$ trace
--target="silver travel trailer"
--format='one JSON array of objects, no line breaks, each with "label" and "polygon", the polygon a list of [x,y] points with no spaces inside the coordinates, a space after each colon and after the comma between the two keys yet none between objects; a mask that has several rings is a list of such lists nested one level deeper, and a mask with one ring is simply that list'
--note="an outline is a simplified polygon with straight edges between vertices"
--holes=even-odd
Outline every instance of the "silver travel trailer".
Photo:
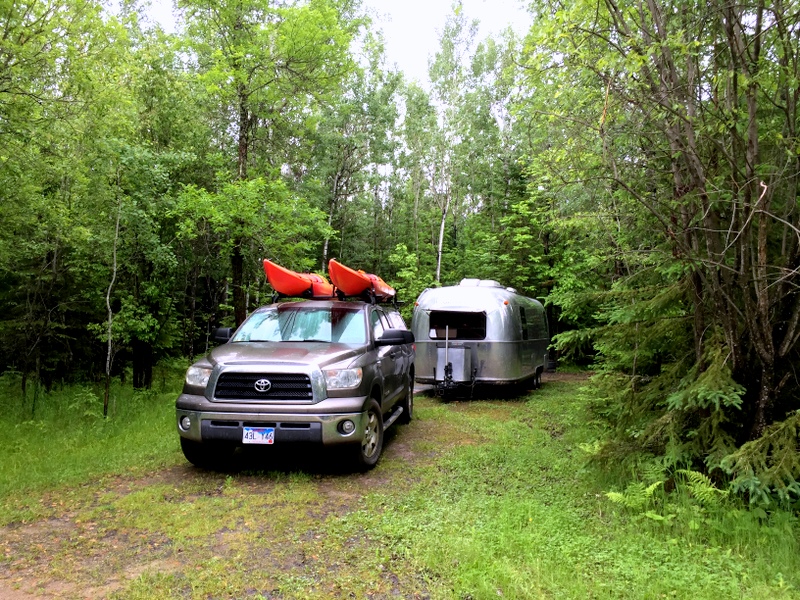
[{"label": "silver travel trailer", "polygon": [[459,285],[424,290],[415,303],[411,328],[416,340],[416,380],[421,383],[434,385],[439,394],[462,385],[473,386],[477,384],[513,384],[533,378],[533,384],[537,387],[548,360],[549,333],[544,308],[539,301],[523,296],[493,280],[463,279]]}]

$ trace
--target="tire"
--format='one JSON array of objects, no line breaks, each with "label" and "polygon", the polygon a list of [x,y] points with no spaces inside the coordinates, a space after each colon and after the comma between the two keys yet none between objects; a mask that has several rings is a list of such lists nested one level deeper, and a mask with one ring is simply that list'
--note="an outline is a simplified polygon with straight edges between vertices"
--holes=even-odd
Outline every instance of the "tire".
[{"label": "tire", "polygon": [[365,428],[364,439],[358,446],[355,453],[355,461],[356,467],[360,470],[367,470],[373,468],[377,463],[380,457],[382,451],[384,435],[383,426],[383,420],[380,406],[376,400],[371,399],[367,411],[367,424]]},{"label": "tire", "polygon": [[229,460],[235,451],[235,446],[230,446],[217,443],[202,443],[180,437],[181,448],[186,459],[195,466],[199,468],[211,470],[219,469],[228,466]]},{"label": "tire", "polygon": [[400,401],[399,405],[403,408],[403,413],[398,418],[398,422],[401,424],[409,424],[413,417],[413,413],[414,401],[413,397],[414,393],[414,376],[413,371],[410,371],[408,375],[406,384],[407,386],[407,390],[404,399]]}]

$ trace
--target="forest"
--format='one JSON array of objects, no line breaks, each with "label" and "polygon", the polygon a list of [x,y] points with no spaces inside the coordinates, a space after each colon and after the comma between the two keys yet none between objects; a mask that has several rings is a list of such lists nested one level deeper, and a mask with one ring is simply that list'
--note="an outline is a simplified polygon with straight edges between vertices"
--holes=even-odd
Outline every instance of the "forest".
[{"label": "forest", "polygon": [[591,369],[595,411],[614,432],[596,450],[597,457],[635,473],[693,471],[753,502],[794,504],[800,495],[800,374],[800,122],[800,12],[796,3],[594,0],[531,2],[531,31],[478,40],[477,27],[456,2],[429,63],[429,90],[387,65],[381,33],[358,0],[177,0],[178,34],[152,24],[140,3],[126,1],[113,13],[96,0],[12,0],[0,6],[0,378],[14,384],[29,416],[35,414],[37,397],[56,387],[87,382],[149,388],[156,364],[187,361],[207,351],[212,327],[236,325],[272,295],[259,261],[266,257],[294,270],[324,273],[330,257],[384,277],[410,305],[423,289],[472,277],[496,279],[546,303],[558,363]]}]

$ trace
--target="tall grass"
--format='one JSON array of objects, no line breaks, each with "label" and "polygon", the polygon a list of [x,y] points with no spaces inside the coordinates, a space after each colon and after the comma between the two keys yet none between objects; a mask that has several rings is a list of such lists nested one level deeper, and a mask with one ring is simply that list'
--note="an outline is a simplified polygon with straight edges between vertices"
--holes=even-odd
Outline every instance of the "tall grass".
[{"label": "tall grass", "polygon": [[102,417],[103,389],[101,384],[68,386],[37,392],[35,410],[31,390],[23,397],[18,378],[11,376],[0,377],[0,490],[0,523],[33,517],[43,511],[42,492],[62,486],[70,486],[108,475],[132,471],[140,472],[177,461],[179,456],[178,444],[174,429],[174,402],[182,383],[181,374],[178,369],[165,368],[158,371],[153,389],[138,392],[116,380],[111,387],[110,411],[107,418]]}]

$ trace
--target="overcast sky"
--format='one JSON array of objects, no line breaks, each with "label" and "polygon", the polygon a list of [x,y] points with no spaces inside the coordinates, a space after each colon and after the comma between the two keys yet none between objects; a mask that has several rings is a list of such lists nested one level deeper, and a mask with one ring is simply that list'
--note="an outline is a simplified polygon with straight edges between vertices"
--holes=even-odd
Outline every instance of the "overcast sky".
[{"label": "overcast sky", "polygon": [[[428,57],[433,55],[438,47],[438,40],[445,23],[446,18],[452,11],[452,0],[364,0],[364,5],[375,10],[377,24],[384,32],[389,65],[396,63],[409,79],[415,79],[424,85],[427,81],[427,71]],[[479,40],[491,34],[496,34],[510,26],[521,36],[530,28],[531,17],[523,8],[524,2],[517,0],[462,0],[464,14],[468,20],[480,20]]]},{"label": "overcast sky", "polygon": [[[453,2],[449,0],[363,0],[365,6],[374,11],[376,24],[384,31],[389,66],[396,64],[406,75],[408,79],[413,79],[427,86],[427,67],[428,57],[434,54],[438,46],[438,40],[447,16],[451,13]],[[520,0],[462,0],[464,14],[470,20],[476,19],[480,21],[479,40],[491,34],[497,34],[510,25],[520,36],[530,28],[531,17],[524,9],[524,2]],[[171,0],[151,0],[153,18],[160,22],[167,31],[174,31]]]}]

